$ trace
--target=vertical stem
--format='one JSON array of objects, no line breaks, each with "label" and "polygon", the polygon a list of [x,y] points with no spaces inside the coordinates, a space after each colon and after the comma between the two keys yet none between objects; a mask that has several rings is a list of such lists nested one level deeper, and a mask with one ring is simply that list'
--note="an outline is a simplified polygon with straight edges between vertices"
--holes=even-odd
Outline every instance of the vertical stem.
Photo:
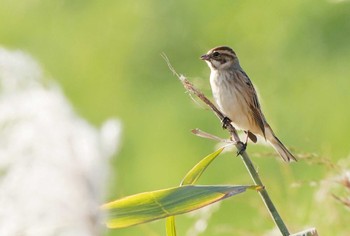
[{"label": "vertical stem", "polygon": [[[242,144],[236,131],[229,120],[225,120],[224,114],[220,112],[210,100],[206,98],[204,94],[195,88],[191,82],[187,80],[184,76],[178,75],[172,66],[171,66],[169,61],[166,56],[163,56],[167,63],[171,71],[179,78],[186,89],[190,93],[194,94],[210,107],[211,109],[220,120],[224,122],[223,127],[227,129],[231,136],[232,140],[236,141],[236,146],[238,150],[242,150]],[[290,236],[289,232],[287,228],[272,202],[265,188],[263,188],[259,193],[269,211],[269,212],[275,223],[280,230],[283,236]],[[244,150],[241,154],[242,159],[245,165],[255,184],[260,186],[264,186],[248,155]]]},{"label": "vertical stem", "polygon": [[[268,208],[269,212],[275,223],[280,230],[283,236],[287,236],[290,235],[290,234],[287,228],[278,212],[270,198],[267,191],[266,191],[265,187],[259,191],[259,193],[266,207]],[[264,186],[258,174],[249,157],[247,153],[245,151],[241,153],[241,157],[249,173],[255,184],[260,186]],[[240,143],[236,145],[239,151],[242,147]]]}]

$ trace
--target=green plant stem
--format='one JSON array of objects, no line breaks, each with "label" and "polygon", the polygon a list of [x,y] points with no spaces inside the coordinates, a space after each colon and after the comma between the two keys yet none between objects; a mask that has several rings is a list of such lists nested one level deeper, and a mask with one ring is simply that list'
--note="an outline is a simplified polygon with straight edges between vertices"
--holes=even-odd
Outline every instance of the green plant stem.
[{"label": "green plant stem", "polygon": [[[241,154],[241,157],[253,181],[256,185],[263,186],[263,187],[259,192],[260,195],[266,207],[268,208],[269,212],[275,223],[281,232],[283,236],[287,236],[290,235],[290,234],[287,228],[278,212],[268,194],[268,193],[259,176],[247,153],[244,150]],[[241,143],[236,144],[238,151],[242,147]]]},{"label": "green plant stem", "polygon": [[[289,232],[287,228],[274,205],[269,196],[266,189],[252,163],[246,151],[242,151],[240,155],[241,155],[243,161],[249,173],[253,180],[256,185],[262,186],[262,189],[258,191],[260,195],[269,211],[269,212],[275,223],[280,230],[283,236],[290,236]],[[163,57],[167,64],[169,68],[179,79],[182,83],[186,90],[190,93],[196,95],[200,99],[206,104],[207,104],[217,117],[223,122],[225,117],[207,97],[200,91],[195,88],[191,82],[186,79],[183,75],[179,75],[172,66],[169,61],[169,60],[164,53]],[[235,129],[229,121],[227,124],[225,122],[224,126],[231,135],[231,139],[236,142],[236,146],[238,150],[242,150],[242,143]]]},{"label": "green plant stem", "polygon": [[[242,151],[240,155],[241,155],[243,161],[249,173],[253,180],[256,185],[263,186],[259,193],[264,203],[268,209],[270,214],[276,225],[280,230],[283,236],[287,236],[290,235],[288,230],[282,219],[269,196],[266,189],[259,176],[246,151]],[[223,122],[225,117],[205,95],[194,87],[192,83],[187,80],[184,76],[180,76],[174,72],[179,78],[186,89],[186,90],[195,95],[208,105],[217,117]],[[235,128],[233,127],[231,123],[225,124],[223,125],[231,135],[231,139],[236,142],[236,146],[238,150],[242,150],[243,147]]]}]

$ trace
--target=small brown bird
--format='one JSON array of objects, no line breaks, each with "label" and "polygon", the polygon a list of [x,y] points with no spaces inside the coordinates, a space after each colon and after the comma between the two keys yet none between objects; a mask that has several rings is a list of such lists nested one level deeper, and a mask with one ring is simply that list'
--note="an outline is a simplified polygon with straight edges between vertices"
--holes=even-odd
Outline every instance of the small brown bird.
[{"label": "small brown bird", "polygon": [[288,162],[296,159],[293,155],[275,135],[273,131],[267,122],[261,110],[256,91],[251,81],[248,76],[241,67],[238,58],[235,53],[230,47],[225,46],[222,46],[211,49],[207,54],[201,56],[201,59],[206,61],[211,70],[210,78],[210,82],[214,98],[219,108],[232,122],[235,127],[245,131],[247,135],[253,142],[257,141],[256,135],[263,137],[270,143],[283,159],[284,161]]}]

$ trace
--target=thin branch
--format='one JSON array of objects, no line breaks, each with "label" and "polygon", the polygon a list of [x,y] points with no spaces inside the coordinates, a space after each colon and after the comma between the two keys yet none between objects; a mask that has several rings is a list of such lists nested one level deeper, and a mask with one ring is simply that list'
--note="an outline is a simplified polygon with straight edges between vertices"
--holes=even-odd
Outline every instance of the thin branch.
[{"label": "thin branch", "polygon": [[349,208],[350,206],[350,199],[343,198],[336,196],[338,195],[332,194],[333,199],[334,198],[345,206]]},{"label": "thin branch", "polygon": [[225,139],[221,138],[209,133],[203,131],[197,128],[198,129],[195,129],[191,130],[192,133],[199,137],[205,138],[213,140],[220,142],[225,143],[235,144],[237,142],[230,140],[232,139]]},{"label": "thin branch", "polygon": [[[258,174],[246,151],[244,150],[239,152],[244,163],[253,181],[256,185],[263,186],[259,192],[261,197],[276,225],[280,230],[283,236],[287,236],[290,235],[288,230],[282,219],[270,198],[267,191]],[[186,79],[186,77],[177,73],[170,63],[170,62],[166,55],[163,52],[162,56],[166,62],[169,68],[178,78],[180,80],[187,91],[195,95],[200,99],[206,104],[207,104],[214,113],[220,120],[222,122],[224,121],[225,117],[221,112],[201,91],[197,90],[191,82]],[[243,146],[242,142],[241,142],[236,130],[231,123],[224,123],[225,127],[230,134],[231,138],[235,141],[235,144],[238,150],[242,150]]]},{"label": "thin branch", "polygon": [[171,64],[168,58],[164,52],[162,53],[161,54],[162,58],[164,59],[167,64],[167,65],[171,72],[175,75],[180,79],[180,76],[175,70]]}]

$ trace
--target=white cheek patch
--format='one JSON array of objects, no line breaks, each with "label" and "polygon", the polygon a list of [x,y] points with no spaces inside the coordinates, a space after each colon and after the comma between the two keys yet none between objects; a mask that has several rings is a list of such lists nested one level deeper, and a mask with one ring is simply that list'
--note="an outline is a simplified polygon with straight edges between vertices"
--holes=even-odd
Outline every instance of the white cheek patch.
[{"label": "white cheek patch", "polygon": [[213,67],[216,69],[220,68],[221,64],[219,61],[213,60],[211,62]]},{"label": "white cheek patch", "polygon": [[228,69],[230,67],[231,63],[231,61],[226,61],[225,63],[221,64],[220,65],[220,69]]}]

